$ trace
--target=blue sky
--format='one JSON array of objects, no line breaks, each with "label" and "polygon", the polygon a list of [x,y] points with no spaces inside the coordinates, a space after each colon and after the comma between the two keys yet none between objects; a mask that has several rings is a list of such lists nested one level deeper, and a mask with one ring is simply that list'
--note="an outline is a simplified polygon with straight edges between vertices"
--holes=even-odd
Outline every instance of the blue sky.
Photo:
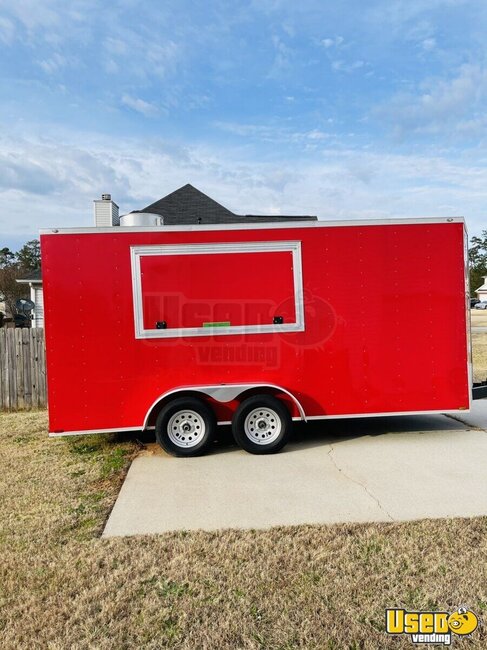
[{"label": "blue sky", "polygon": [[58,0],[0,0],[0,194],[0,245],[16,247],[37,234],[39,227],[92,225],[92,200],[110,191],[123,212],[142,207],[189,182],[236,212],[279,214],[316,214],[322,219],[465,215],[471,235],[487,228],[487,2],[483,0],[344,0],[340,2],[271,0],[221,2]]}]

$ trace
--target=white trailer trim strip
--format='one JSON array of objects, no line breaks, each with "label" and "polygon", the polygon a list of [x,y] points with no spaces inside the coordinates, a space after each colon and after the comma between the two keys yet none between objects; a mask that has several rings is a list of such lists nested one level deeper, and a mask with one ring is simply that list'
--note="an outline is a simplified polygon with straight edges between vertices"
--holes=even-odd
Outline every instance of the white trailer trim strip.
[{"label": "white trailer trim strip", "polygon": [[348,419],[365,418],[378,417],[397,416],[420,415],[433,415],[437,414],[444,415],[457,415],[471,412],[469,407],[468,409],[442,410],[405,411],[369,413],[354,414],[336,415],[329,415],[307,416],[307,421],[331,419]]},{"label": "white trailer trim strip", "polygon": [[125,234],[129,235],[135,232],[145,233],[156,232],[176,232],[229,231],[271,229],[306,228],[357,226],[406,225],[422,224],[465,223],[464,217],[427,217],[423,218],[405,218],[340,220],[326,221],[322,220],[301,222],[294,221],[284,222],[241,223],[235,224],[219,224],[176,226],[164,226],[154,227],[150,226],[142,227],[123,227],[97,228],[93,227],[71,228],[48,228],[40,229],[40,235],[57,234],[91,234],[96,233]]},{"label": "white trailer trim strip", "polygon": [[105,429],[96,429],[75,431],[61,432],[49,432],[49,437],[62,437],[80,435],[92,435],[114,433],[120,433],[138,431],[142,431],[142,428],[140,427],[109,428]]},{"label": "white trailer trim strip", "polygon": [[[470,413],[470,409],[458,409],[454,410],[435,410],[413,411],[388,412],[355,414],[306,416],[306,422],[318,420],[339,419],[351,419],[379,417],[411,416],[420,415],[454,415],[458,417],[460,415]],[[138,427],[91,430],[84,430],[68,432],[55,433],[49,432],[49,437],[60,437],[80,435],[90,435],[110,433],[137,431],[144,431],[143,427]],[[231,421],[220,421],[217,425],[230,425]],[[304,421],[299,417],[293,417],[293,421]],[[147,427],[147,431],[153,429],[153,427]]]}]

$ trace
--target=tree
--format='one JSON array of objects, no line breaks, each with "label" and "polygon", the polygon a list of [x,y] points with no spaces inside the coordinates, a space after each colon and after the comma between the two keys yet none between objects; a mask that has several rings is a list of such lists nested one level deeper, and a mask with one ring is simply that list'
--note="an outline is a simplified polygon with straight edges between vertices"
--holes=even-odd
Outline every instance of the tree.
[{"label": "tree", "polygon": [[5,303],[7,311],[11,314],[15,314],[15,300],[23,293],[21,285],[16,282],[16,278],[19,277],[19,270],[15,255],[9,248],[0,249],[0,295],[3,299]]},{"label": "tree", "polygon": [[22,271],[26,272],[33,271],[39,268],[41,260],[40,255],[40,244],[39,240],[35,239],[27,242],[16,254],[16,258]]},{"label": "tree", "polygon": [[15,255],[9,248],[5,247],[0,250],[0,269],[5,269],[12,265],[15,261]]},{"label": "tree", "polygon": [[16,254],[7,247],[0,249],[0,295],[5,302],[6,310],[12,315],[16,313],[15,304],[18,298],[28,297],[28,288],[26,285],[17,283],[16,280],[24,275],[28,272],[32,271],[39,267],[40,260],[38,240],[31,240],[24,245]]},{"label": "tree", "polygon": [[483,230],[480,237],[475,236],[471,238],[471,245],[469,251],[469,259],[470,293],[473,298],[475,290],[483,284],[483,276],[487,276],[487,230]]}]

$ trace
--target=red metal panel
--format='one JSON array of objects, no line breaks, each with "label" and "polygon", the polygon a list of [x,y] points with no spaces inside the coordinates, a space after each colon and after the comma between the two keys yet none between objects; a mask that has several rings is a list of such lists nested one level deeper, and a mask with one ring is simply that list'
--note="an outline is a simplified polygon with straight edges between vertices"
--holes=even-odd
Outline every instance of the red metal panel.
[{"label": "red metal panel", "polygon": [[[463,242],[464,232],[462,223],[374,225],[310,228],[280,228],[265,230],[131,232],[119,229],[106,233],[41,235],[45,306],[50,422],[51,432],[140,427],[150,405],[161,393],[181,385],[266,382],[283,386],[297,396],[309,416],[340,415],[459,409],[469,406]],[[130,245],[148,245],[277,240],[300,240],[302,248],[305,326],[304,332],[188,337],[180,339],[135,339],[130,254]],[[249,264],[244,281],[239,274],[239,293],[276,283],[273,299],[282,299],[283,310],[294,304],[294,296],[287,295],[292,284],[286,275],[282,283],[269,272],[264,278],[261,264]],[[221,271],[223,293],[232,288],[232,274]],[[222,408],[220,416],[229,419],[229,409]],[[194,291],[187,277],[185,291]]]},{"label": "red metal panel", "polygon": [[[168,328],[202,327],[204,322],[214,322],[229,321],[231,326],[262,324],[272,324],[277,308],[291,296],[291,307],[286,309],[287,322],[295,322],[292,252],[260,252],[169,255],[153,255],[142,257],[141,262],[144,329],[154,329],[156,321],[166,321]],[[260,276],[256,283],[255,270]]]}]

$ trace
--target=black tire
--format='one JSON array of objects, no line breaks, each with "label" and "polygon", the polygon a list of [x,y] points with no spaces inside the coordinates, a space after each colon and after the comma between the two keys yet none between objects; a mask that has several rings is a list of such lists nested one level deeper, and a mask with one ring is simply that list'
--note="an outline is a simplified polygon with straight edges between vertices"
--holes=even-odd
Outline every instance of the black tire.
[{"label": "black tire", "polygon": [[235,412],[232,422],[232,431],[236,443],[245,450],[254,454],[269,454],[278,452],[284,447],[288,440],[292,429],[292,419],[285,405],[279,400],[271,395],[261,394],[249,398],[243,401]]},{"label": "black tire", "polygon": [[180,397],[174,399],[164,406],[157,417],[155,428],[157,442],[165,451],[174,456],[181,457],[190,457],[203,455],[207,451],[215,436],[217,425],[216,418],[212,410],[206,402],[196,397]]}]

